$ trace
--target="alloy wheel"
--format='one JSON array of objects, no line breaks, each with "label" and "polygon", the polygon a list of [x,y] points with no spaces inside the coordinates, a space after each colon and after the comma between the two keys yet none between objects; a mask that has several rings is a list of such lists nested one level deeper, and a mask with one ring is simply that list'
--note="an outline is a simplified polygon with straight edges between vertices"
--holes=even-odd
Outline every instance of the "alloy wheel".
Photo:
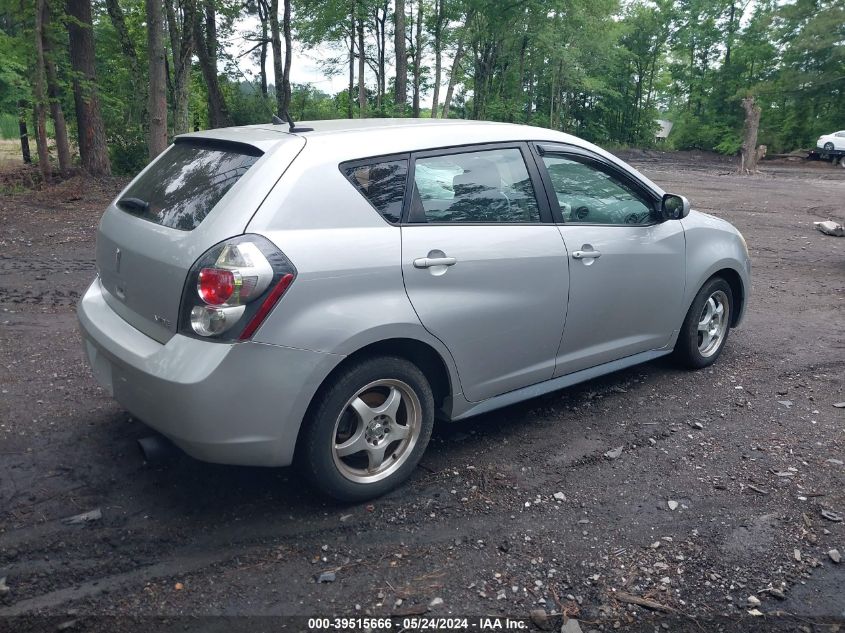
[{"label": "alloy wheel", "polygon": [[369,484],[385,479],[401,467],[409,458],[420,435],[422,427],[422,408],[419,397],[407,383],[393,379],[382,379],[368,384],[361,388],[347,402],[336,421],[332,437],[333,457],[336,467],[344,477],[357,483]]},{"label": "alloy wheel", "polygon": [[728,329],[730,305],[726,294],[721,290],[717,290],[707,299],[700,315],[697,328],[699,353],[704,357],[710,357],[718,351],[724,339]]}]

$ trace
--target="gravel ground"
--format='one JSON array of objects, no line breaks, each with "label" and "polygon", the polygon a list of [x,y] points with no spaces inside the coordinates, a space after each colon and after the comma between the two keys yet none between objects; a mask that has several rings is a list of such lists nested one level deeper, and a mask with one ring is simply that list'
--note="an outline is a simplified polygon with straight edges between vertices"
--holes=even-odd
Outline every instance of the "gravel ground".
[{"label": "gravel ground", "polygon": [[[580,630],[739,630],[832,631],[845,622],[845,563],[835,564],[829,550],[845,551],[845,486],[845,410],[832,406],[845,398],[845,240],[814,231],[813,220],[845,220],[845,171],[826,164],[765,163],[760,176],[736,177],[729,163],[707,155],[632,151],[624,156],[663,187],[688,195],[694,207],[731,220],[748,239],[754,266],[754,290],[746,318],[714,367],[698,372],[682,371],[663,359],[465,422],[440,425],[415,477],[399,490],[370,504],[339,507],[315,497],[288,469],[250,469],[203,464],[181,455],[159,465],[144,464],[134,442],[150,432],[98,389],[82,356],[73,307],[94,275],[93,246],[98,215],[122,182],[70,180],[47,191],[7,194],[0,198],[0,580],[0,630],[122,630],[126,629],[257,630],[271,622],[280,631],[286,620],[195,620],[205,615],[406,616],[476,615],[534,617],[531,625],[559,629],[563,614],[578,620]],[[96,509],[102,516],[86,523],[68,526],[62,519]],[[622,455],[610,460],[604,454],[620,446]]]}]

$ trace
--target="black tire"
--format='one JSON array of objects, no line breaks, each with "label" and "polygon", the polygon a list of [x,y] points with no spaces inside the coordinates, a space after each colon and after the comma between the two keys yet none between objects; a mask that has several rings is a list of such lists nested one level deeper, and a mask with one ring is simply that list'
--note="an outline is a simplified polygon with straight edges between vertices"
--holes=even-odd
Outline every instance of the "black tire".
[{"label": "black tire", "polygon": [[832,142],[828,142],[824,144],[824,150],[829,151],[833,151],[834,149],[834,145]]},{"label": "black tire", "polygon": [[[395,488],[410,476],[419,462],[430,439],[434,422],[434,399],[429,382],[417,366],[402,357],[380,356],[363,360],[342,370],[318,395],[304,423],[297,453],[297,464],[304,477],[322,493],[342,502],[359,502],[380,496]],[[380,433],[387,442],[383,466],[391,464],[383,473],[368,474],[371,454],[365,450],[343,457],[337,455],[338,447],[342,450],[344,442],[358,436],[365,442],[368,432]],[[374,411],[386,404],[393,387],[400,393],[400,401],[395,416],[383,424],[374,419],[368,427],[361,415],[356,415],[351,403],[357,398],[378,398],[381,391],[386,395],[383,403],[369,406]],[[391,440],[391,431],[397,427],[411,429],[407,431],[408,443],[403,439]],[[342,425],[346,425],[348,438],[337,443],[342,434]],[[368,385],[373,388],[363,393],[358,393]],[[357,431],[349,429],[352,424],[358,425]],[[371,446],[377,446],[381,440],[377,438]],[[375,477],[383,477],[375,481],[367,481]],[[404,417],[404,425],[397,422]],[[382,386],[381,381],[392,383]]]},{"label": "black tire", "polygon": [[[682,365],[692,369],[700,369],[712,365],[719,357],[728,339],[734,308],[734,302],[731,288],[727,281],[720,277],[714,277],[707,281],[699,291],[689,309],[682,326],[674,350],[675,359]],[[722,323],[725,331],[717,342],[711,340],[712,346],[706,346],[702,351],[701,346],[704,342],[704,337],[699,331],[699,323],[703,320],[708,301],[714,296],[714,304],[718,305],[718,301],[723,301],[726,305]]]}]

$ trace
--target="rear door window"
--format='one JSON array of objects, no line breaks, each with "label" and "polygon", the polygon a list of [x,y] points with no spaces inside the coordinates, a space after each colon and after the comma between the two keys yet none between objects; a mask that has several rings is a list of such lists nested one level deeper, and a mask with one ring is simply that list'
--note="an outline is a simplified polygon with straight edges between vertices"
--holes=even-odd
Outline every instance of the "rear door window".
[{"label": "rear door window", "polygon": [[262,155],[261,151],[246,145],[218,143],[205,143],[191,140],[179,142],[166,151],[150,168],[132,183],[116,205],[124,211],[160,225],[189,232],[197,227],[220,200]]},{"label": "rear door window", "polygon": [[341,170],[347,178],[378,212],[387,221],[394,224],[399,222],[402,210],[408,171],[408,159],[384,160],[375,159],[374,162],[357,162],[353,164],[347,163],[341,166]]},{"label": "rear door window", "polygon": [[455,153],[415,159],[414,188],[410,222],[445,223],[540,223],[540,211],[530,176],[521,151],[516,148],[497,149]]}]

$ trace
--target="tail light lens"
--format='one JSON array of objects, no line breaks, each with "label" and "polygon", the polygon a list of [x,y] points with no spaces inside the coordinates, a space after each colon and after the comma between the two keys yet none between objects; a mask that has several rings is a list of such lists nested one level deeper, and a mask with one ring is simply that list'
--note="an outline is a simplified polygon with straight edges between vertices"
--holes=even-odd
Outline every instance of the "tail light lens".
[{"label": "tail light lens", "polygon": [[234,275],[234,271],[217,268],[204,268],[199,271],[197,289],[201,299],[206,303],[212,305],[223,305],[234,293],[236,285],[236,281]]},{"label": "tail light lens", "polygon": [[295,279],[296,269],[277,247],[264,237],[257,235],[243,235],[218,244],[202,255],[193,266],[188,275],[182,296],[179,330],[181,334],[197,338],[227,342],[250,339],[266,317]]}]

